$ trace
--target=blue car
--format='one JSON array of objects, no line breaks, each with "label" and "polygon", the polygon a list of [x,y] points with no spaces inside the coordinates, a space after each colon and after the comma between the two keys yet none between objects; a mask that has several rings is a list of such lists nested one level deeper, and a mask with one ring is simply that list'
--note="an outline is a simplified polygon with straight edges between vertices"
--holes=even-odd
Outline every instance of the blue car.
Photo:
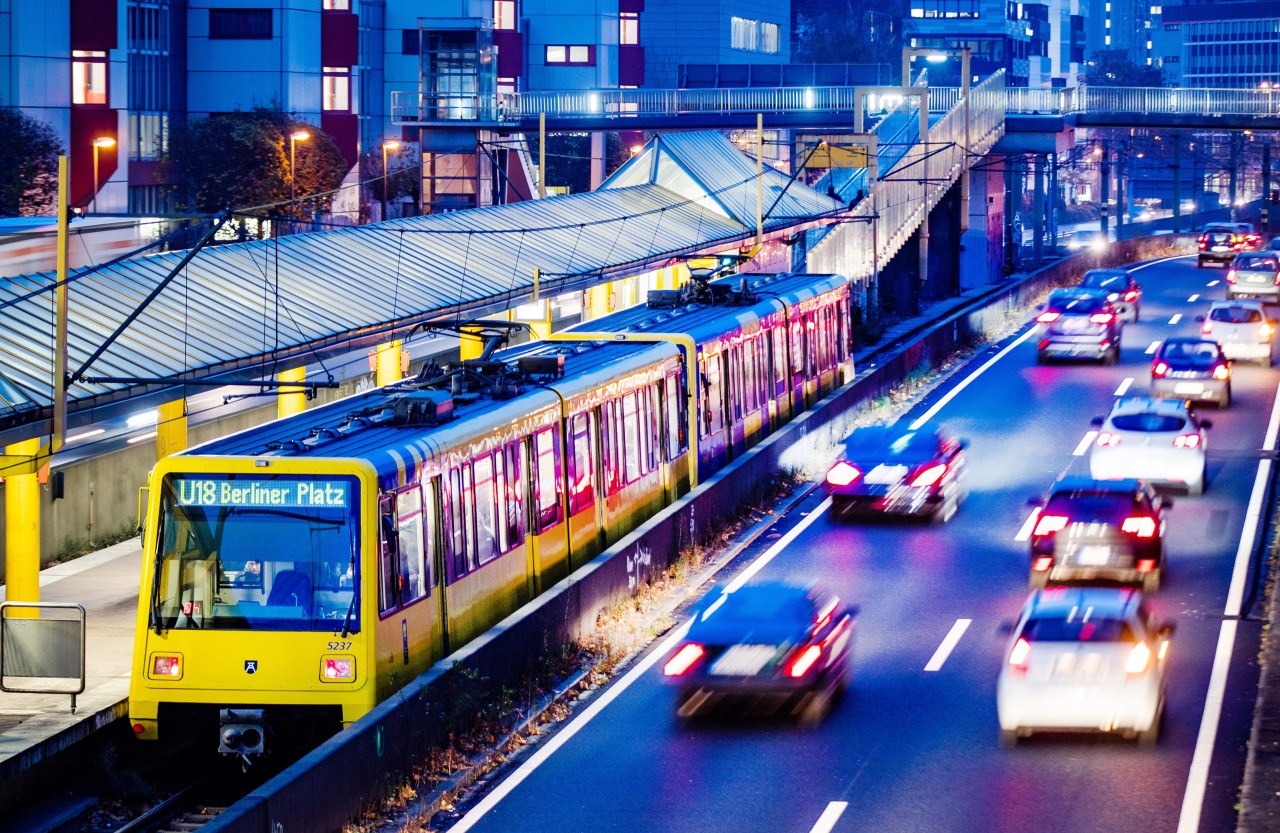
[{"label": "blue car", "polygon": [[847,684],[856,610],[845,607],[837,597],[814,587],[762,582],[745,584],[737,590],[708,596],[683,640],[663,666],[664,678],[678,687],[677,716],[685,719],[718,707],[755,712],[763,707],[773,714],[783,710],[808,725],[819,723]]},{"label": "blue car", "polygon": [[925,517],[940,522],[949,520],[967,495],[965,483],[966,463],[964,451],[968,444],[940,428],[922,428],[918,430],[903,427],[882,425],[857,428],[844,440],[843,452],[825,476],[836,517],[860,513]]}]

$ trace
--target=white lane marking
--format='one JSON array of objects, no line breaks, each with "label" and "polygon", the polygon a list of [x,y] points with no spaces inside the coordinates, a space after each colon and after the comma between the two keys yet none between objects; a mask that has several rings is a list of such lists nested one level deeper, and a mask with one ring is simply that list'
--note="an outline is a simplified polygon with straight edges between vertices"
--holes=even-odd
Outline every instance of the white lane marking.
[{"label": "white lane marking", "polygon": [[848,802],[838,801],[829,802],[829,804],[811,830],[810,833],[829,833],[833,829],[835,824],[848,806]]},{"label": "white lane marking", "polygon": [[1032,328],[994,356],[956,386],[949,391],[936,403],[921,416],[910,424],[910,430],[917,430],[925,424],[958,394],[989,368],[1036,332],[1036,328]]},{"label": "white lane marking", "polygon": [[1195,302],[1199,300],[1200,296],[1199,294],[1193,294],[1187,298],[1187,302]]},{"label": "white lane marking", "polygon": [[1040,508],[1035,508],[1029,515],[1016,535],[1014,540],[1017,542],[1024,542],[1030,539],[1033,529],[1040,512]]},{"label": "white lane marking", "polygon": [[1182,317],[1182,313],[1178,313],[1173,315],[1170,319],[1168,323],[1171,325],[1176,325],[1180,321]]},{"label": "white lane marking", "polygon": [[1205,285],[1208,287],[1212,287],[1217,285],[1221,282],[1217,279],[1213,279],[1215,280],[1210,281]]},{"label": "white lane marking", "polygon": [[[1273,461],[1264,458],[1259,464],[1240,537],[1224,612],[1226,617],[1221,626],[1201,723],[1191,764],[1178,827],[1178,833],[1196,833],[1199,827],[1209,771],[1224,699],[1225,688],[1235,641],[1239,613],[1256,533],[1261,520],[1262,504]],[[1263,452],[1274,450],[1280,426],[1280,387],[1278,387],[1263,445]]]},{"label": "white lane marking", "polygon": [[1154,341],[1146,348],[1145,353],[1148,354],[1154,354],[1158,349],[1161,343],[1160,341]]},{"label": "white lane marking", "polygon": [[939,671],[973,620],[961,618],[957,620],[924,668],[926,672]]},{"label": "white lane marking", "polygon": [[1177,255],[1156,260],[1130,268],[1126,271],[1132,272],[1184,258],[1194,257],[1197,255]]},{"label": "white lane marking", "polygon": [[[692,619],[676,629],[627,673],[602,692],[574,719],[555,734],[450,828],[451,833],[464,833],[474,827],[482,818],[621,694],[669,653],[688,632]],[[771,560],[787,545],[825,513],[832,501],[829,497],[758,558],[733,582],[725,588],[724,593],[733,592]]]},{"label": "white lane marking", "polygon": [[1128,391],[1134,381],[1134,377],[1126,377],[1117,388],[1114,393],[1115,396],[1122,396]]},{"label": "white lane marking", "polygon": [[1084,455],[1097,437],[1098,432],[1090,429],[1084,436],[1073,451],[1073,456],[1079,457]]}]

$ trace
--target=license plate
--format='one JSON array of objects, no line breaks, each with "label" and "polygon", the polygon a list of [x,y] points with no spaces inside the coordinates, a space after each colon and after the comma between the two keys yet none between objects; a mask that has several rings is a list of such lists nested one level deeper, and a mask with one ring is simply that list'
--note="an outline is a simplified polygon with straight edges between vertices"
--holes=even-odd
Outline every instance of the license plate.
[{"label": "license plate", "polygon": [[1185,394],[1196,394],[1204,392],[1204,383],[1195,382],[1179,382],[1174,384],[1174,393]]},{"label": "license plate", "polygon": [[1217,252],[1224,251],[1228,251],[1230,247],[1222,246],[1213,246],[1211,250]]},{"label": "license plate", "polygon": [[734,645],[727,650],[710,666],[710,674],[718,675],[750,676],[758,673],[773,657],[777,651],[776,645]]},{"label": "license plate", "polygon": [[893,466],[880,463],[864,476],[864,482],[870,484],[892,484],[900,482],[906,475],[909,467],[901,465]]},{"label": "license plate", "polygon": [[1111,551],[1109,547],[1103,546],[1084,546],[1079,551],[1076,559],[1079,564],[1095,566],[1106,565],[1110,559]]}]

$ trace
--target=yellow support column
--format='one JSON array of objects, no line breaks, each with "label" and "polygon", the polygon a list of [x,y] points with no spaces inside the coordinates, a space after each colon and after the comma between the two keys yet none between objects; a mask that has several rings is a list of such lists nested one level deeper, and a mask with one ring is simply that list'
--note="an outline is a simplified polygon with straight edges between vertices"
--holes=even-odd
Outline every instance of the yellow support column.
[{"label": "yellow support column", "polygon": [[616,306],[615,286],[612,281],[594,286],[589,289],[589,321],[608,315]]},{"label": "yellow support column", "polygon": [[188,447],[187,423],[187,406],[185,398],[161,404],[157,409],[157,460],[184,450]]},{"label": "yellow support column", "polygon": [[[5,566],[6,601],[40,602],[39,573],[40,569],[40,491],[37,473],[33,472],[16,474],[7,473],[5,481],[6,543]],[[30,439],[5,447],[5,454],[13,456],[34,456],[40,449],[40,439]],[[35,610],[26,612],[35,616]]]},{"label": "yellow support column", "polygon": [[379,344],[376,349],[376,380],[379,387],[396,383],[403,378],[401,358],[402,354],[403,341],[399,339],[387,343]]},{"label": "yellow support column", "polygon": [[[278,390],[278,418],[284,418],[304,411],[306,401],[305,388],[286,386],[281,386]],[[298,367],[283,371],[277,375],[282,382],[300,382],[305,381],[305,367]]]},{"label": "yellow support column", "polygon": [[472,328],[464,327],[461,332],[459,345],[460,353],[460,359],[464,361],[478,358],[483,354],[484,341],[478,334],[481,328]]}]

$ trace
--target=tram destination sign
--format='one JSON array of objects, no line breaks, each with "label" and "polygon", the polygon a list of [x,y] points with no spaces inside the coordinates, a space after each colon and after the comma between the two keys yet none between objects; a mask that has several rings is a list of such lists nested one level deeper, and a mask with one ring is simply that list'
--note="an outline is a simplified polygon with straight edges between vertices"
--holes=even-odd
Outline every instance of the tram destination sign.
[{"label": "tram destination sign", "polygon": [[324,480],[271,481],[188,478],[176,478],[174,484],[178,505],[188,506],[255,508],[347,508],[349,504],[349,484],[345,482]]}]

